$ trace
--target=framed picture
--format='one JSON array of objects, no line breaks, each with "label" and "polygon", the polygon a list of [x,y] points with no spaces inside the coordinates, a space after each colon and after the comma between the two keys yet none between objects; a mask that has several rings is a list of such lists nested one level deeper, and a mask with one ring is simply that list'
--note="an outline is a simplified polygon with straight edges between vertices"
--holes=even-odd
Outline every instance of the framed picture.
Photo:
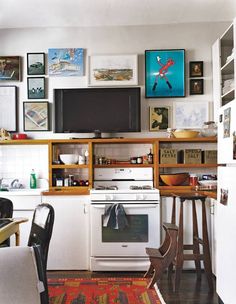
[{"label": "framed picture", "polygon": [[89,57],[89,78],[88,82],[90,86],[99,86],[130,85],[138,85],[138,55],[94,55]]},{"label": "framed picture", "polygon": [[146,98],[159,98],[164,97],[168,98],[175,97],[185,97],[185,49],[171,49],[169,50],[145,50],[145,94]]},{"label": "framed picture", "polygon": [[27,78],[28,90],[28,99],[44,99],[45,97],[45,78],[43,77],[29,77]]},{"label": "framed picture", "polygon": [[174,128],[179,129],[187,129],[202,128],[204,122],[208,121],[209,109],[209,103],[204,101],[205,102],[195,102],[190,101],[186,102],[176,102],[174,103],[173,116],[173,122]]},{"label": "framed picture", "polygon": [[231,109],[230,107],[224,110],[223,132],[223,138],[225,138],[230,137],[230,133],[231,121]]},{"label": "framed picture", "polygon": [[84,50],[81,48],[54,48],[48,50],[48,60],[49,76],[60,77],[83,76],[84,74]]},{"label": "framed picture", "polygon": [[30,75],[44,75],[45,73],[45,53],[27,53],[27,74]]},{"label": "framed picture", "polygon": [[190,61],[189,64],[189,73],[190,77],[203,77],[203,61]]},{"label": "framed picture", "polygon": [[164,106],[166,107],[150,107],[150,120],[149,118],[150,124],[150,131],[156,131],[168,129],[169,125],[170,107]]},{"label": "framed picture", "polygon": [[10,132],[14,132],[17,131],[17,125],[16,121],[17,113],[17,87],[15,86],[0,86],[0,119],[1,125],[0,127]]},{"label": "framed picture", "polygon": [[11,81],[11,80],[18,81],[20,80],[20,57],[18,56],[0,56],[0,80]]},{"label": "framed picture", "polygon": [[49,106],[48,102],[23,102],[23,112],[24,120],[23,118],[24,124],[24,131],[48,131],[49,129],[49,116],[48,114],[49,110]]},{"label": "framed picture", "polygon": [[204,81],[203,79],[190,79],[190,95],[201,95],[205,92],[204,91],[203,87]]}]

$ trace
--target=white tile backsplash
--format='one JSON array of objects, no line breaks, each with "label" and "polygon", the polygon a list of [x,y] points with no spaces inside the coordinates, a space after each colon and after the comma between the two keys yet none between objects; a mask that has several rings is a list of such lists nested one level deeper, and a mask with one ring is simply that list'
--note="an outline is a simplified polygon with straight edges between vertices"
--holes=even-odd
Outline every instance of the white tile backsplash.
[{"label": "white tile backsplash", "polygon": [[20,183],[22,183],[27,189],[29,186],[30,174],[32,169],[34,169],[38,178],[42,178],[48,180],[48,145],[13,145],[15,146],[7,145],[0,145],[0,178],[19,179]]}]

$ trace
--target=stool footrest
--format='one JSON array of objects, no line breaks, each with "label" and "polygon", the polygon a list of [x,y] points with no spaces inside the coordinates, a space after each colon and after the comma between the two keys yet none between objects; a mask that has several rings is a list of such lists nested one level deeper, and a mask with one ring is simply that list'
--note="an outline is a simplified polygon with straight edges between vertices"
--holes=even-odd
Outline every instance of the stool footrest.
[{"label": "stool footrest", "polygon": [[193,250],[193,244],[185,244],[184,246],[183,244],[183,249],[186,250]]},{"label": "stool footrest", "polygon": [[202,260],[204,259],[204,255],[202,254],[183,254],[183,260]]}]

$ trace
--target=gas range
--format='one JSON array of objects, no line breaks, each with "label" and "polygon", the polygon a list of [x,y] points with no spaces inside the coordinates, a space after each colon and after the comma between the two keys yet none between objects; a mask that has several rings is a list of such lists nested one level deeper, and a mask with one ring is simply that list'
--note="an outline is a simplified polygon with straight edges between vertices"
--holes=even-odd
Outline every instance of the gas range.
[{"label": "gas range", "polygon": [[111,189],[91,189],[90,192],[90,199],[92,203],[97,201],[98,202],[104,202],[109,201],[107,202],[116,201],[124,201],[129,202],[142,203],[147,203],[151,201],[159,201],[160,199],[160,194],[158,189],[152,188],[146,189],[142,189],[138,188],[140,189],[115,189],[117,190]]},{"label": "gas range", "polygon": [[106,201],[113,202],[121,201],[124,203],[132,203],[139,204],[143,203],[146,204],[149,202],[156,202],[160,200],[160,195],[158,189],[153,188],[153,173],[152,168],[99,168],[95,170],[94,187],[90,192],[90,199],[92,204],[95,202],[105,203]]}]

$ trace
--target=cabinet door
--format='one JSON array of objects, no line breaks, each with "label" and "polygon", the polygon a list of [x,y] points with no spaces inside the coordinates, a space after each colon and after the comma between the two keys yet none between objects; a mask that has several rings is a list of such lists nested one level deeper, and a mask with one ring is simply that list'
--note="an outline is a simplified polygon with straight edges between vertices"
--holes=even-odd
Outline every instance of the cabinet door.
[{"label": "cabinet door", "polygon": [[[27,246],[30,232],[32,223],[32,221],[34,210],[14,210],[13,215],[15,217],[24,217],[28,219],[28,222],[23,222],[25,223],[20,224],[20,246]],[[12,236],[11,239],[11,245],[15,245],[15,236]]]},{"label": "cabinet door", "polygon": [[85,270],[89,269],[89,212],[88,214],[89,205],[87,196],[72,196],[43,196],[43,202],[47,202],[53,206],[55,211],[55,218],[52,236],[49,249],[48,260],[48,270]]}]

